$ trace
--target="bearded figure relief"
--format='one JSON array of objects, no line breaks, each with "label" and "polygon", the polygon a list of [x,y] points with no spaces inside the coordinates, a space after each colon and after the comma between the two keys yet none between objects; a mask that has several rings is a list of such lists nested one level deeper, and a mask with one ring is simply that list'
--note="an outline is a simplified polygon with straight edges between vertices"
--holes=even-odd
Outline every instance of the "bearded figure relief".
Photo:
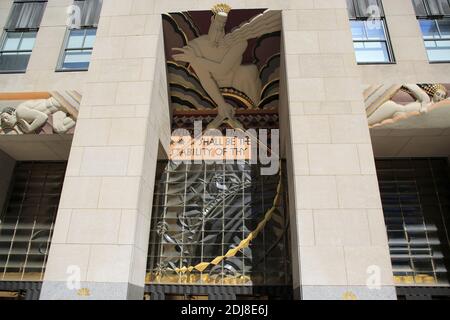
[{"label": "bearded figure relief", "polygon": [[450,117],[450,101],[448,98],[448,88],[442,84],[407,84],[403,85],[388,85],[372,86],[366,89],[364,94],[369,125],[371,128],[380,127],[405,129],[403,128],[447,128]]},{"label": "bearded figure relief", "polygon": [[[257,15],[248,21],[233,29],[230,33],[226,33],[225,28],[231,8],[223,3],[213,7],[208,33],[200,36],[195,27],[191,25],[192,33],[188,35],[184,34],[186,45],[181,48],[172,48],[172,59],[179,63],[187,63],[187,68],[193,71],[195,79],[190,79],[188,84],[184,81],[179,81],[179,77],[173,81],[179,85],[183,83],[186,87],[199,82],[201,88],[188,88],[203,91],[206,95],[200,98],[211,104],[205,107],[217,109],[217,117],[209,123],[208,129],[218,129],[224,122],[235,128],[244,128],[243,124],[235,118],[236,107],[231,104],[226,98],[227,94],[235,92],[240,95],[239,99],[247,104],[251,108],[259,108],[265,97],[263,93],[263,87],[274,78],[267,74],[267,69],[272,68],[272,74],[278,74],[278,67],[275,71],[273,65],[279,62],[279,53],[272,60],[268,59],[264,68],[259,67],[254,63],[243,63],[243,57],[248,48],[248,40],[258,38],[281,31],[281,20],[280,13],[276,11],[266,11]],[[171,15],[169,20],[174,26],[179,25],[175,15]],[[200,108],[194,103],[194,108]],[[188,36],[193,39],[187,40]],[[197,105],[205,105],[201,103]]]},{"label": "bearded figure relief", "polygon": [[[54,92],[47,94],[51,97],[40,99],[33,99],[20,102],[15,106],[7,106],[0,109],[0,132],[8,135],[35,134],[44,131],[44,133],[52,133],[63,134],[74,128],[76,124],[76,120],[78,116],[78,110],[81,97],[77,92]],[[45,132],[44,127],[48,127],[52,128]]]}]

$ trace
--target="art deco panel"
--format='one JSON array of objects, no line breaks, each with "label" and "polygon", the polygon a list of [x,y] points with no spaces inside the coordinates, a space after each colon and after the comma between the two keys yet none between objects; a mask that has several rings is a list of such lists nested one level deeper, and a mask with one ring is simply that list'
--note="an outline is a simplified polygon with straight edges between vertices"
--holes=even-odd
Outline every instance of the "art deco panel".
[{"label": "art deco panel", "polygon": [[[284,169],[280,170],[273,175],[263,176],[259,165],[250,163],[249,158],[245,157],[230,165],[219,162],[177,163],[170,158],[167,164],[161,164],[162,178],[156,183],[149,252],[147,283],[154,284],[226,285],[290,285],[291,274],[287,207],[286,200]],[[163,15],[163,24],[170,98],[173,117],[173,128],[192,129],[196,120],[202,120],[202,129],[219,129],[222,133],[227,129],[279,129],[278,116],[280,66],[281,12],[257,9],[247,10],[232,10],[226,5],[217,5],[210,11],[177,12]],[[271,149],[273,141],[270,135],[266,148]]]},{"label": "art deco panel", "polygon": [[78,116],[79,107],[82,96],[78,91],[59,91],[57,92],[36,92],[14,93],[0,93],[0,135],[44,134],[73,134]]},{"label": "art deco panel", "polygon": [[450,84],[402,84],[397,85],[374,85],[369,87],[364,91],[364,95],[368,120],[370,128],[383,129],[443,129],[450,128],[450,101],[448,93],[450,89]]},{"label": "art deco panel", "polygon": [[[273,121],[277,122],[280,74],[280,51],[281,15],[279,11],[265,11],[261,9],[247,10],[230,10],[226,7],[213,9],[213,20],[211,11],[177,12],[163,15],[164,36],[171,104],[173,113],[173,126],[186,128],[194,119],[201,119],[206,123],[218,127],[212,120],[217,120],[217,109],[224,110],[222,114],[228,114],[233,127],[248,128],[273,126]],[[217,45],[212,38],[218,27],[226,34],[217,33]],[[208,82],[208,74],[214,79],[214,83]]]},{"label": "art deco panel", "polygon": [[260,175],[259,167],[246,163],[230,165],[220,164],[204,164],[179,165],[171,162],[165,167],[164,163],[159,164],[164,170],[161,180],[156,186],[150,240],[147,282],[153,284],[197,284],[220,285],[290,285],[289,239],[288,234],[289,222],[286,212],[287,200],[283,182],[285,178],[279,175],[269,176]]},{"label": "art deco panel", "polygon": [[66,168],[66,162],[20,162],[16,164],[10,189],[9,198],[5,206],[0,213],[0,280],[17,281],[41,281],[43,277],[58,207]]}]

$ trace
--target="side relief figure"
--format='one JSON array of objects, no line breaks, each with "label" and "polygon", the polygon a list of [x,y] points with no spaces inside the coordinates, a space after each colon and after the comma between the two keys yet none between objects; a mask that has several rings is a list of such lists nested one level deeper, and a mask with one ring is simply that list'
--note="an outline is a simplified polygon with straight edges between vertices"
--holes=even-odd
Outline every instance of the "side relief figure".
[{"label": "side relief figure", "polygon": [[5,107],[0,113],[0,125],[3,131],[7,134],[27,134],[34,133],[46,124],[50,115],[52,116],[54,133],[65,133],[76,125],[76,115],[74,114],[74,110],[70,110],[64,106],[61,102],[54,97],[51,97],[47,99],[42,99],[30,100],[23,102],[16,107]]},{"label": "side relief figure", "polygon": [[[401,119],[411,115],[418,115],[427,113],[430,109],[430,107],[446,99],[448,95],[447,89],[443,85],[437,84],[428,85],[428,84],[421,85],[411,84],[407,84],[402,86],[396,86],[386,89],[386,87],[379,88],[374,90],[369,94],[366,93],[366,109],[368,112],[368,121],[370,126],[374,126],[381,125],[384,121],[389,120]],[[393,96],[400,90],[403,90],[409,93],[410,95],[416,101],[406,104],[401,104],[392,100]]]},{"label": "side relief figure", "polygon": [[212,10],[211,23],[208,34],[191,40],[184,48],[174,48],[173,51],[181,52],[172,56],[177,61],[189,63],[197,75],[203,87],[218,107],[218,116],[208,125],[208,129],[216,129],[224,122],[235,128],[243,128],[242,124],[234,118],[235,112],[234,108],[226,102],[220,91],[220,87],[232,87],[246,94],[256,105],[260,101],[261,83],[257,66],[252,64],[242,65],[243,56],[248,46],[247,41],[267,33],[281,30],[281,20],[278,12],[272,11],[266,11],[235,29],[230,34],[225,34],[225,26],[228,18],[228,14],[231,9],[227,4],[217,4]]}]

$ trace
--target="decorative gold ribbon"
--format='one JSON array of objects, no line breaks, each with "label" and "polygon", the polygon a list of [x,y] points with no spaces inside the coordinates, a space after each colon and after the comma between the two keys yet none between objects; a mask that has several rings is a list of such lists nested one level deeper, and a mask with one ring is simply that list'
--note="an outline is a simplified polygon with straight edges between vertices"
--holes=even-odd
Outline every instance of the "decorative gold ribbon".
[{"label": "decorative gold ribbon", "polygon": [[280,205],[281,199],[282,186],[281,171],[281,167],[280,165],[279,176],[280,176],[279,181],[277,188],[277,193],[273,202],[272,206],[265,214],[264,218],[258,225],[256,229],[251,232],[244,240],[242,240],[238,246],[234,248],[229,250],[226,254],[222,256],[218,256],[210,262],[203,262],[198,264],[194,266],[184,267],[175,269],[176,273],[181,273],[192,272],[194,269],[198,271],[202,272],[211,265],[217,265],[227,258],[233,257],[241,250],[248,247],[253,239],[255,239],[264,228],[271,219],[278,206]]},{"label": "decorative gold ribbon", "polygon": [[[248,247],[253,239],[255,239],[271,219],[278,206],[280,205],[281,199],[282,186],[281,167],[281,162],[280,160],[279,171],[279,180],[277,188],[277,193],[274,199],[272,206],[265,214],[264,218],[258,225],[256,229],[251,232],[247,237],[240,242],[238,246],[234,248],[229,250],[226,254],[222,256],[218,256],[209,262],[202,262],[194,266],[187,266],[175,269],[176,273],[181,273],[192,272],[194,269],[198,271],[203,272],[208,266],[213,265],[217,265],[225,259],[236,256],[236,255],[240,250]],[[258,142],[266,148],[271,149],[265,145],[256,137],[254,137]],[[238,128],[237,130],[242,130]]]}]

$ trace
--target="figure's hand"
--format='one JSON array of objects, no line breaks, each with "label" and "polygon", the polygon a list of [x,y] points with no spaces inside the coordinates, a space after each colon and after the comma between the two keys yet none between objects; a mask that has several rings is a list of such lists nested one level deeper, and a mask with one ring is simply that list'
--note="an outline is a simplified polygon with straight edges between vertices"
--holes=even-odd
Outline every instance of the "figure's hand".
[{"label": "figure's hand", "polygon": [[234,107],[227,103],[226,104],[218,106],[218,114],[224,118],[225,119],[230,119],[234,118],[235,112]]},{"label": "figure's hand", "polygon": [[58,134],[64,133],[69,129],[62,123],[57,123],[55,124],[54,122],[53,126],[54,132]]},{"label": "figure's hand", "polygon": [[422,114],[424,114],[428,112],[428,103],[422,103],[421,107],[419,111]]},{"label": "figure's hand", "polygon": [[183,53],[178,54],[174,54],[173,57],[176,61],[178,61],[190,63],[194,63],[197,58],[194,51],[191,47],[187,46],[186,46],[182,48],[174,48],[171,50],[181,52]]},{"label": "figure's hand", "polygon": [[25,133],[30,133],[32,132],[30,124],[26,121],[26,120],[23,119],[19,120],[18,124],[21,130]]}]

